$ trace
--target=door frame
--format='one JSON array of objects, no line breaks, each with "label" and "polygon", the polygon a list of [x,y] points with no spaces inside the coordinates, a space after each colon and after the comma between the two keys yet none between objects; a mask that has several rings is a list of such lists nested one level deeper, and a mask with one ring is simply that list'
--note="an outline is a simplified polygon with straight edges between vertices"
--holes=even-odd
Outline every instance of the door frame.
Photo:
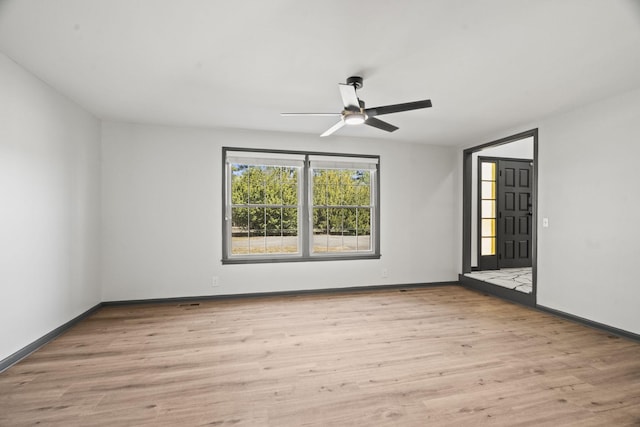
[{"label": "door frame", "polygon": [[528,138],[533,138],[533,170],[532,193],[532,207],[533,211],[532,222],[532,294],[525,294],[495,285],[479,286],[484,291],[491,293],[532,306],[536,306],[537,284],[537,258],[538,188],[538,128],[530,130],[476,146],[468,148],[463,150],[463,189],[462,260],[462,272],[459,279],[471,285],[465,278],[464,274],[472,272],[471,261],[471,237],[472,205],[475,201],[472,198],[472,155],[485,149],[502,145]]},{"label": "door frame", "polygon": [[[528,163],[532,166],[531,173],[531,188],[533,194],[533,163],[533,159],[529,159],[506,157],[482,156],[477,156],[477,182],[476,203],[477,207],[476,214],[476,219],[477,223],[476,232],[477,242],[476,246],[478,270],[483,271],[496,270],[500,270],[500,261],[499,252],[503,247],[501,238],[499,217],[500,211],[500,181],[499,177],[501,161],[506,161]],[[487,268],[483,269],[481,265],[482,261],[481,248],[481,224],[482,220],[481,201],[481,187],[482,183],[480,165],[482,161],[495,163],[497,176],[496,181],[496,253],[490,261],[485,258],[485,264],[491,263],[494,268]],[[531,232],[533,237],[533,216],[531,217],[532,227]],[[530,250],[533,251],[533,244]],[[533,202],[531,206],[533,212]],[[531,260],[533,264],[532,253]]]}]

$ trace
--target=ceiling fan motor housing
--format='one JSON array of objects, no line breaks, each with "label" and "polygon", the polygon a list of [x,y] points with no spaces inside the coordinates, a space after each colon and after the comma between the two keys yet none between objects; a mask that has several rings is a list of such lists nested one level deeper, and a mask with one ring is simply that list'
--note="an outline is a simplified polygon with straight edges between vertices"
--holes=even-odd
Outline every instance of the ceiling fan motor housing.
[{"label": "ceiling fan motor housing", "polygon": [[357,89],[358,89],[362,88],[363,84],[363,78],[359,76],[352,76],[348,78],[347,77],[346,83],[353,86]]}]

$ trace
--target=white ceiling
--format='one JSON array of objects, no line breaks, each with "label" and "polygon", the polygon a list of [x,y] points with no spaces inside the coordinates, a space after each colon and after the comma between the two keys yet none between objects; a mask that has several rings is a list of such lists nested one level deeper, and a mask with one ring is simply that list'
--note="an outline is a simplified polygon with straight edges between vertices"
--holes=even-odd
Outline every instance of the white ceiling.
[{"label": "white ceiling", "polygon": [[340,129],[341,135],[419,142],[438,145],[484,142],[483,137],[557,112],[640,87],[640,6],[637,0],[377,0],[362,2],[350,0],[234,0],[0,0],[0,50],[37,76],[101,118],[131,122],[303,132],[318,135],[337,120],[325,117],[280,117],[279,112],[340,112],[341,102],[337,85],[351,75],[362,75],[366,80],[359,94],[369,107],[431,98],[434,108],[388,115],[381,118],[401,128],[392,134],[365,126]]}]

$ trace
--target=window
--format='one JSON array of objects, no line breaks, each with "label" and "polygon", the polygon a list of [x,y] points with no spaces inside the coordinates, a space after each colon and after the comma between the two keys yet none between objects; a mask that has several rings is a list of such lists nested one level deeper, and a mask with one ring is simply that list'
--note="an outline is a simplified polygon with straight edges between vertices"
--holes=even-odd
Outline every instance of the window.
[{"label": "window", "polygon": [[223,148],[225,192],[224,190],[223,263],[232,263],[369,258],[379,258],[379,236],[378,181],[379,157],[279,151],[272,150],[266,151]]},{"label": "window", "polygon": [[481,183],[480,199],[481,201],[481,256],[491,256],[496,255],[496,185],[496,161],[480,161],[481,169],[480,173]]},{"label": "window", "polygon": [[311,156],[310,169],[312,197],[312,228],[313,236],[312,253],[353,252],[368,252],[372,251],[371,230],[371,219],[375,217],[372,184],[372,176],[375,176],[375,164],[357,163],[318,158]]}]

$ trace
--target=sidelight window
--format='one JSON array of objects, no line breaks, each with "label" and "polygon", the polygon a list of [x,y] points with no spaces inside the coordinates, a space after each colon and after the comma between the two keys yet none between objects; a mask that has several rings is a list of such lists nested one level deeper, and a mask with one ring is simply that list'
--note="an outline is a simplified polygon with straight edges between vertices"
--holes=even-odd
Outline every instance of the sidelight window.
[{"label": "sidelight window", "polygon": [[497,199],[496,195],[497,189],[497,185],[496,162],[490,161],[480,161],[481,173],[480,196],[481,200],[481,256],[490,256],[496,254],[497,239],[496,226],[496,209]]}]

